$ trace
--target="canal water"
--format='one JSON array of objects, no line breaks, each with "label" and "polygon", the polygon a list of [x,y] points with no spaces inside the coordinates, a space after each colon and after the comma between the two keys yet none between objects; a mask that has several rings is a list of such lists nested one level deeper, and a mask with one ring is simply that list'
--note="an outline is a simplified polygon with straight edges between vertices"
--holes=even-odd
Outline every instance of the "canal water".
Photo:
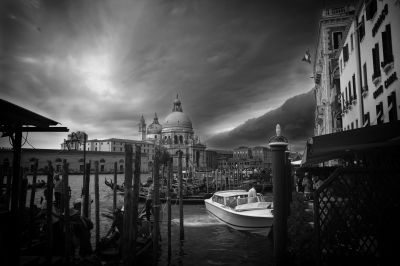
[{"label": "canal water", "polygon": [[[161,210],[162,221],[160,225],[161,235],[161,249],[159,252],[158,265],[175,265],[179,266],[200,265],[242,265],[273,265],[272,260],[272,244],[270,239],[265,236],[247,232],[237,231],[227,226],[208,214],[204,205],[184,205],[184,241],[179,240],[179,204],[172,205],[172,253],[171,261],[168,263],[167,229],[167,205],[162,203]],[[109,174],[100,174],[99,179],[100,209],[100,235],[104,237],[111,225],[111,220],[101,214],[111,214],[112,206],[112,191],[104,182],[105,178],[114,178]],[[82,175],[69,175],[69,182],[71,189],[71,208],[72,202],[81,196],[82,182]],[[152,265],[151,248],[148,252],[144,253],[140,261],[140,265]],[[40,198],[43,197],[43,188],[36,191],[35,201],[40,207]],[[94,175],[92,175],[90,181],[90,191],[91,199],[94,200]],[[117,205],[123,206],[123,195],[117,194]],[[117,176],[118,184],[122,184],[124,177],[123,173]],[[91,207],[91,211],[92,221],[94,221],[94,202]],[[141,176],[142,182],[146,182],[147,176]],[[30,190],[28,190],[27,201],[29,205],[30,194]],[[46,176],[38,176],[38,180],[42,179],[46,180]],[[92,235],[92,242],[94,248],[94,229]],[[32,176],[28,176],[28,182],[31,183]],[[139,209],[144,205],[140,204]]]}]

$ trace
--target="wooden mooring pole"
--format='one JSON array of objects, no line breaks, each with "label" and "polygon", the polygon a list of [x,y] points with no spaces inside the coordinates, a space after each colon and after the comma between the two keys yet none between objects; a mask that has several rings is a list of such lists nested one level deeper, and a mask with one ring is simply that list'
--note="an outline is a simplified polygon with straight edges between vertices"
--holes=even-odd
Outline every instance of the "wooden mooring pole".
[{"label": "wooden mooring pole", "polygon": [[168,225],[167,224],[168,230],[168,264],[170,264],[171,258],[171,194],[170,190],[171,188],[172,168],[172,159],[171,157],[169,161],[168,159],[168,168],[167,187],[167,211],[168,215],[167,219]]},{"label": "wooden mooring pole", "polygon": [[141,168],[140,170],[141,162],[141,146],[136,144],[135,149],[134,172],[133,191],[132,212],[133,218],[133,227],[132,231],[133,237],[132,245],[133,255],[133,262],[136,262],[136,244],[138,232],[138,227],[137,223],[138,219],[139,191],[140,187],[140,178]]},{"label": "wooden mooring pole", "polygon": [[47,183],[46,204],[46,217],[47,241],[46,260],[48,264],[50,264],[52,260],[53,238],[52,218],[53,196],[53,176],[54,172],[52,164],[49,160],[48,162]]},{"label": "wooden mooring pole", "polygon": [[115,212],[117,208],[117,168],[118,164],[116,161],[114,164],[114,178],[113,195],[113,212]]},{"label": "wooden mooring pole", "polygon": [[179,189],[179,205],[180,225],[180,240],[184,240],[184,226],[183,207],[183,187],[182,168],[182,152],[180,149],[178,152],[178,169]]},{"label": "wooden mooring pole", "polygon": [[96,248],[99,248],[100,238],[100,219],[99,208],[100,210],[99,203],[99,162],[97,161],[95,161],[95,174],[94,183],[95,203],[95,236]]},{"label": "wooden mooring pole", "polygon": [[63,203],[64,209],[64,219],[65,241],[65,260],[67,264],[69,264],[71,255],[71,245],[72,241],[71,237],[70,218],[69,208],[70,204],[69,202],[70,198],[69,183],[69,165],[64,158],[63,163],[62,181],[63,183],[63,199],[61,199],[65,202]]},{"label": "wooden mooring pole", "polygon": [[83,216],[90,219],[91,218],[89,209],[90,201],[89,189],[90,181],[90,174],[91,162],[89,161],[90,162],[86,164],[85,176],[83,186],[83,206],[82,204],[83,210]]},{"label": "wooden mooring pole", "polygon": [[125,180],[124,207],[123,228],[122,241],[119,243],[123,246],[121,248],[122,252],[122,256],[123,264],[127,266],[131,266],[133,262],[133,257],[131,248],[132,246],[132,226],[133,222],[132,215],[132,166],[133,152],[132,145],[128,144],[125,144]]},{"label": "wooden mooring pole", "polygon": [[38,160],[36,159],[34,159],[33,164],[33,173],[31,190],[30,201],[30,205],[29,203],[30,209],[30,223],[29,227],[30,236],[29,245],[31,246],[34,233],[34,219],[35,215],[34,208],[35,198],[36,190],[37,174],[38,164]]},{"label": "wooden mooring pole", "polygon": [[286,169],[286,158],[285,151],[288,144],[288,140],[285,137],[281,136],[281,130],[279,124],[276,127],[276,136],[270,137],[269,143],[272,153],[272,165],[273,187],[273,203],[274,209],[273,232],[273,245],[274,264],[277,266],[286,265],[288,256],[287,255],[287,217],[288,195],[287,197],[288,189],[284,186],[287,184],[286,179],[287,170]]},{"label": "wooden mooring pole", "polygon": [[160,159],[160,151],[159,147],[155,147],[155,151],[153,169],[153,174],[154,180],[153,178],[154,189],[153,198],[154,196],[153,203],[154,216],[153,231],[153,265],[157,265],[158,250],[159,230],[159,216],[160,208],[159,185],[159,181]]}]

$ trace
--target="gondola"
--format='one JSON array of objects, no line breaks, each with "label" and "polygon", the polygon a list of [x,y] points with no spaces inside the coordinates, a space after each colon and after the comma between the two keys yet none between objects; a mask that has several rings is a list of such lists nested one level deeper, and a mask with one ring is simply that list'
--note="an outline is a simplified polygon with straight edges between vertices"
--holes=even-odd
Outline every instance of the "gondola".
[{"label": "gondola", "polygon": [[[114,184],[112,180],[110,179],[111,180],[107,180],[105,177],[105,185],[106,185],[112,189],[114,189]],[[124,186],[118,185],[117,183],[116,187],[117,186],[116,188],[118,192],[124,192]]]},{"label": "gondola", "polygon": [[[138,218],[138,231],[136,243],[136,257],[139,257],[141,255],[152,246],[152,228],[153,224],[145,219],[145,212],[143,208]],[[121,260],[121,255],[119,247],[119,243],[122,239],[121,233],[116,239],[115,236],[107,237],[102,238],[99,247],[96,251],[96,253],[102,262],[117,262]],[[123,211],[119,210],[115,216],[111,214],[107,215],[102,215],[111,219],[115,222],[115,219],[123,219]]]}]

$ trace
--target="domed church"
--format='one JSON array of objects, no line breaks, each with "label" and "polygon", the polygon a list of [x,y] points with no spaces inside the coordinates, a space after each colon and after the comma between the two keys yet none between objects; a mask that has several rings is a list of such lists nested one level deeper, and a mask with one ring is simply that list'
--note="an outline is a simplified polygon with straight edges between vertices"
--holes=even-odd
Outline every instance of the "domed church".
[{"label": "domed church", "polygon": [[178,162],[178,157],[177,153],[180,149],[183,153],[182,158],[182,169],[190,172],[195,171],[200,171],[206,169],[206,154],[205,152],[206,146],[200,142],[199,138],[194,133],[191,120],[183,111],[182,104],[177,94],[177,96],[173,103],[172,112],[166,116],[164,123],[161,125],[158,120],[157,114],[156,113],[152,123],[146,128],[146,124],[143,115],[142,115],[139,126],[139,130],[142,134],[142,140],[152,141],[156,144],[158,144],[166,148],[173,157],[173,166],[175,172],[177,170]]}]

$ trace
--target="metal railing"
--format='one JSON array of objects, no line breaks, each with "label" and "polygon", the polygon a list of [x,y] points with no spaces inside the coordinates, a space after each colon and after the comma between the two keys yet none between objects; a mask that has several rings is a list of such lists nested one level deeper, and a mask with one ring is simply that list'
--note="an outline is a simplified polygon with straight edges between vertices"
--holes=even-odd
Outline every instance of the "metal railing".
[{"label": "metal railing", "polygon": [[398,216],[400,202],[399,198],[400,184],[400,171],[391,171],[386,169],[346,168],[341,168],[335,170],[329,178],[314,192],[314,219],[316,242],[316,256],[318,265],[352,265],[353,262],[360,265],[384,265],[390,258],[394,258],[399,247],[398,235],[400,222]]}]

